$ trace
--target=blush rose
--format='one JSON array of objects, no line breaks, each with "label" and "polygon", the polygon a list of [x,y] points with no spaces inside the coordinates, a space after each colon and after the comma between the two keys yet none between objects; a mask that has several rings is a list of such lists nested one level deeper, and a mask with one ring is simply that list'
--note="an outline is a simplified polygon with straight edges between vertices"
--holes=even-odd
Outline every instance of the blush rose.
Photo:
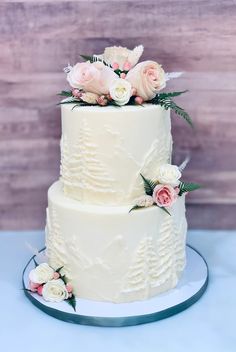
[{"label": "blush rose", "polygon": [[110,67],[106,66],[101,62],[96,62],[92,63],[88,62],[78,63],[72,67],[70,71],[67,75],[67,79],[72,88],[82,89],[83,91],[92,93],[100,95],[104,94],[108,94],[110,84],[118,77],[115,73]]},{"label": "blush rose", "polygon": [[177,198],[177,193],[173,187],[169,185],[163,185],[159,184],[154,188],[153,195],[153,199],[156,204],[160,207],[169,207],[173,205]]},{"label": "blush rose", "polygon": [[165,87],[166,85],[165,73],[161,66],[157,62],[151,61],[145,61],[139,63],[133,68],[129,71],[125,79],[130,82],[133,88],[136,89],[136,95],[142,98],[146,101],[153,99],[157,93],[159,91]]}]

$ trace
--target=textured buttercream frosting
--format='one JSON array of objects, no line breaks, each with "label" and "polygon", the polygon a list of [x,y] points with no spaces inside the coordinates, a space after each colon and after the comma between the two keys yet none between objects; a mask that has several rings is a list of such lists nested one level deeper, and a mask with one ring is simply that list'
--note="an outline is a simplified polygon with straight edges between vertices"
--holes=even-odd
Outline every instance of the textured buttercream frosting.
[{"label": "textured buttercream frosting", "polygon": [[170,113],[159,106],[148,104],[143,106],[103,107],[76,107],[72,104],[63,104],[62,109],[61,170],[61,177],[64,193],[70,197],[88,204],[111,205],[118,205],[133,204],[136,198],[143,194],[143,185],[140,173],[151,178],[155,176],[159,165],[170,162],[172,147]]},{"label": "textured buttercream frosting", "polygon": [[185,265],[185,246],[186,226],[184,197],[180,197],[171,209],[171,216],[159,208],[154,206],[129,213],[129,206],[112,207],[106,206],[85,205],[64,195],[61,182],[56,182],[49,190],[49,206],[47,212],[47,252],[50,264],[54,267],[63,267],[64,272],[72,284],[75,293],[78,297],[100,301],[121,302],[127,302],[145,299],[167,290],[175,286]]}]

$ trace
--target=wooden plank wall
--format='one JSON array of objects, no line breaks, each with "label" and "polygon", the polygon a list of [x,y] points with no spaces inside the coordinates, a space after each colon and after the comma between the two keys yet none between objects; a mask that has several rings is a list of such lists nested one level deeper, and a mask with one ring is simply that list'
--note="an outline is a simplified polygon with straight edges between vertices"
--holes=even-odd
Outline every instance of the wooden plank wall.
[{"label": "wooden plank wall", "polygon": [[142,59],[153,59],[163,64],[166,71],[185,71],[185,76],[170,83],[168,89],[189,89],[189,93],[183,97],[179,98],[179,102],[191,113],[196,125],[196,131],[192,132],[183,122],[173,116],[173,130],[175,145],[174,161],[178,162],[190,151],[192,159],[186,172],[187,179],[201,182],[206,187],[188,197],[188,213],[190,228],[236,228],[235,212],[236,208],[236,154],[236,1],[205,0],[115,1],[1,1],[0,6],[0,183],[0,229],[35,229],[44,227],[47,188],[58,177],[59,165],[60,112],[56,105],[57,101],[56,92],[67,87],[62,69],[68,62],[76,63],[79,53],[101,53],[106,45],[121,45],[131,47],[142,43],[146,48]]}]

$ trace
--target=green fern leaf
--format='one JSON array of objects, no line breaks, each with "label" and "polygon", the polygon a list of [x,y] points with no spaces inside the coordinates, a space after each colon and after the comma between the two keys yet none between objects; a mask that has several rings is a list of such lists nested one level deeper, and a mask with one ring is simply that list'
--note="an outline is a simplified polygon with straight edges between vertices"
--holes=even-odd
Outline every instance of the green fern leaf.
[{"label": "green fern leaf", "polygon": [[172,98],[173,97],[179,96],[184,93],[188,91],[187,90],[183,91],[168,92],[164,93],[159,93],[149,102],[156,105],[160,105],[160,101],[161,101]]},{"label": "green fern leaf", "polygon": [[72,107],[71,111],[73,111],[75,108],[80,106],[80,103],[79,102],[75,102],[77,103]]},{"label": "green fern leaf", "polygon": [[73,297],[66,299],[68,300],[64,300],[74,309],[72,310],[76,311],[76,300],[74,295],[71,296]]},{"label": "green fern leaf", "polygon": [[179,195],[180,197],[183,193],[190,192],[191,192],[200,188],[201,188],[201,185],[200,185],[196,183],[188,183],[181,181],[179,186],[180,192],[179,190]]},{"label": "green fern leaf", "polygon": [[135,205],[129,210],[129,213],[134,210],[144,208],[143,206]]},{"label": "green fern leaf", "polygon": [[77,103],[79,102],[75,99],[70,99],[68,100],[62,101],[57,104],[58,105],[69,104],[73,103]]},{"label": "green fern leaf", "polygon": [[72,97],[72,91],[63,91],[65,90],[62,91],[56,95],[68,97]]},{"label": "green fern leaf", "polygon": [[106,66],[112,67],[110,65],[105,62],[105,61],[100,58],[96,57],[98,56],[81,55],[79,56],[81,57],[86,61],[90,61],[91,63],[95,62],[99,61],[97,62],[101,62]]},{"label": "green fern leaf", "polygon": [[60,273],[60,270],[62,270],[64,266],[62,266],[55,270],[57,273]]},{"label": "green fern leaf", "polygon": [[146,178],[141,174],[139,175],[142,177],[144,184],[145,193],[148,195],[152,196],[153,192],[154,189],[157,184],[157,182],[151,180]]},{"label": "green fern leaf", "polygon": [[158,207],[160,208],[164,211],[169,215],[171,216],[170,212],[164,207]]},{"label": "green fern leaf", "polygon": [[35,255],[33,258],[33,261],[36,268],[38,265],[39,265],[35,259]]},{"label": "green fern leaf", "polygon": [[169,215],[171,216],[171,213],[166,209],[168,208],[158,206],[155,202],[153,205],[156,206],[161,209]]},{"label": "green fern leaf", "polygon": [[175,102],[168,98],[164,99],[159,99],[159,104],[165,108],[163,109],[169,110],[167,109],[172,109],[175,113],[187,121],[192,128],[193,128],[193,123],[191,118],[187,112],[176,104]]},{"label": "green fern leaf", "polygon": [[83,101],[74,101],[75,104],[72,108],[73,111],[76,107],[85,106],[95,106],[95,104],[91,104]]},{"label": "green fern leaf", "polygon": [[58,103],[57,105],[70,104],[72,103],[75,104],[72,108],[73,111],[76,107],[83,106],[94,106],[94,104],[90,104],[76,99],[72,99],[70,100],[63,101]]},{"label": "green fern leaf", "polygon": [[109,106],[113,106],[119,108],[123,107],[117,104],[116,103],[114,100],[109,100],[111,101],[108,101],[107,105]]},{"label": "green fern leaf", "polygon": [[94,60],[93,56],[86,55],[82,55],[81,53],[80,57],[84,59],[86,61],[90,61],[92,64],[94,61]]},{"label": "green fern leaf", "polygon": [[66,286],[67,282],[66,275],[61,275],[60,277],[62,281],[63,279],[63,281]]},{"label": "green fern leaf", "polygon": [[[143,206],[136,205],[132,207],[129,211],[129,213],[134,210],[144,208],[146,207]],[[153,205],[158,207],[168,214],[169,215],[171,216],[170,212],[166,209],[168,208],[163,207],[159,207],[155,202]]]},{"label": "green fern leaf", "polygon": [[163,93],[159,93],[158,96],[159,99],[163,99],[179,96],[187,92],[187,90],[182,91],[169,92]]}]

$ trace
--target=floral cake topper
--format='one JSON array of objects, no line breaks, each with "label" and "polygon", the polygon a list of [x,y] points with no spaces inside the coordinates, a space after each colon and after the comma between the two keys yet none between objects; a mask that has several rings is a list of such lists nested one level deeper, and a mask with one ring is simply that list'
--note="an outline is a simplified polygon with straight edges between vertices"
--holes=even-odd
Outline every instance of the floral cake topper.
[{"label": "floral cake topper", "polygon": [[67,75],[67,80],[71,88],[69,91],[63,91],[58,94],[67,98],[59,104],[75,103],[75,107],[78,106],[97,105],[102,106],[112,105],[116,106],[133,105],[141,105],[144,103],[149,103],[162,106],[165,109],[173,109],[175,113],[183,118],[192,126],[192,121],[189,115],[171,99],[187,91],[173,92],[160,92],[166,87],[166,83],[169,79],[178,77],[182,74],[178,72],[172,73],[165,73],[161,65],[155,61],[149,60],[138,62],[143,52],[143,46],[139,45],[132,50],[122,47],[118,47],[114,46],[105,48],[104,53],[99,55],[80,55],[86,62],[77,62],[74,66],[68,65],[64,70]]}]

